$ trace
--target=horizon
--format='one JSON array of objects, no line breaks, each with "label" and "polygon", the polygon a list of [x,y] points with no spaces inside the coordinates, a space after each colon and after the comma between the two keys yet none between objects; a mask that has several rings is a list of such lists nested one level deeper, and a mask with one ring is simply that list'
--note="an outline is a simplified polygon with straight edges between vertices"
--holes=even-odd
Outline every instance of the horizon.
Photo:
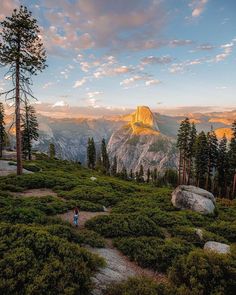
[{"label": "horizon", "polygon": [[[234,31],[236,23],[233,12],[236,5],[234,1],[223,3],[219,1],[205,0],[179,1],[173,4],[170,0],[162,1],[118,1],[95,0],[65,1],[58,2],[57,6],[51,1],[25,1],[11,0],[2,2],[0,20],[11,14],[13,9],[19,7],[19,4],[26,5],[38,21],[41,30],[41,34],[48,56],[48,68],[42,73],[33,79],[34,84],[33,89],[35,95],[39,100],[37,106],[53,106],[52,111],[57,108],[92,109],[94,114],[104,111],[104,115],[122,110],[133,110],[138,105],[147,105],[153,110],[158,110],[162,113],[199,112],[207,112],[221,110],[232,110],[236,108],[235,103],[236,77],[234,69],[236,60],[235,55],[236,35]],[[9,80],[0,79],[0,90],[8,89]],[[5,71],[4,67],[0,72],[2,78]]]}]

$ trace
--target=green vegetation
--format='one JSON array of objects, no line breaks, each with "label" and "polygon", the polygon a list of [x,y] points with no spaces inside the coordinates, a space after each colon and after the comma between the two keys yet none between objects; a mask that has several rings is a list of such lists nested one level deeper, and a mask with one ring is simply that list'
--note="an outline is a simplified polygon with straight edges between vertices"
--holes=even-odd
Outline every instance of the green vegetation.
[{"label": "green vegetation", "polygon": [[131,278],[124,282],[110,285],[104,292],[103,294],[106,295],[175,295],[174,291],[171,286],[169,286],[165,284],[158,284],[151,280],[147,278],[143,277],[133,277],[135,278]]},{"label": "green vegetation", "polygon": [[[12,232],[18,237],[18,243],[12,242],[13,251],[11,247],[5,252],[6,246],[1,247],[0,265],[3,270],[0,280],[0,287],[5,288],[11,284],[11,295],[25,279],[25,292],[42,287],[46,289],[65,294],[65,289],[67,293],[76,294],[79,290],[80,294],[87,294],[90,287],[90,279],[93,272],[101,262],[94,256],[83,249],[83,245],[89,245],[93,247],[101,247],[105,246],[104,236],[113,239],[114,246],[142,267],[149,268],[167,274],[170,286],[158,285],[148,280],[135,278],[122,283],[117,287],[111,286],[107,289],[105,294],[195,294],[233,294],[234,287],[232,279],[226,289],[224,280],[227,276],[232,277],[236,269],[234,252],[230,255],[224,256],[222,265],[217,255],[201,251],[205,242],[211,240],[230,244],[232,249],[236,239],[236,200],[218,199],[216,214],[206,216],[190,211],[178,211],[171,205],[171,188],[158,188],[151,184],[131,182],[112,177],[82,167],[78,164],[49,158],[38,154],[40,160],[26,161],[25,165],[37,167],[38,172],[19,176],[11,175],[0,178],[0,230]],[[98,216],[87,221],[85,229],[77,231],[70,224],[59,219],[57,215],[72,209],[78,205],[82,210],[97,211],[102,211],[104,206],[111,207],[111,214]],[[65,255],[60,256],[55,241],[74,252],[80,261],[91,261],[90,265],[86,264],[79,279],[76,275],[65,273],[72,261],[64,262]],[[23,197],[17,195],[25,190],[36,188],[49,188],[58,194],[41,197]],[[209,265],[213,268],[216,263],[215,269],[211,273],[211,284],[216,281],[215,286],[207,293],[208,283],[202,277]],[[23,276],[17,276],[14,270],[6,271],[7,264],[13,265],[17,259],[22,267]],[[53,245],[53,259],[50,254],[41,258],[41,250],[37,250],[38,242],[43,249],[48,249],[48,243]],[[29,237],[40,235],[40,241],[36,240],[29,246],[25,241],[25,231]],[[32,273],[28,271],[27,255],[32,258]],[[52,268],[55,268],[55,279],[51,280]],[[7,244],[2,234],[0,240],[2,245]],[[202,230],[202,239],[199,234],[198,228]],[[221,268],[220,275],[217,271],[217,265]],[[74,285],[76,279],[80,287]],[[86,285],[85,289],[75,289]],[[27,247],[21,248],[25,242]],[[202,268],[197,272],[199,264]],[[59,276],[63,283],[59,284]],[[9,282],[15,277],[14,283]],[[91,176],[97,177],[91,181]],[[45,289],[39,289],[42,294]],[[45,265],[48,261],[47,271]]]}]

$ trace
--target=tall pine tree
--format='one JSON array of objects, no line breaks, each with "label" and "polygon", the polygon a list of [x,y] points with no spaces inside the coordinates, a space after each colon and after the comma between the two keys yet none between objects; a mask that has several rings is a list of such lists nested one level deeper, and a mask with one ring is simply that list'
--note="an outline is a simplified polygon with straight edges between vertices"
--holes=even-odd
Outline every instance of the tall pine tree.
[{"label": "tall pine tree", "polygon": [[111,168],[111,174],[112,176],[116,176],[117,172],[117,158],[118,157],[114,156],[113,161]]},{"label": "tall pine tree", "polygon": [[87,153],[87,162],[88,168],[93,169],[95,169],[96,161],[96,149],[93,137],[92,138],[88,138]]},{"label": "tall pine tree", "polygon": [[194,175],[193,166],[193,162],[195,155],[195,145],[197,134],[196,125],[195,127],[194,121],[191,125],[191,127],[189,137],[188,149],[187,153],[188,165],[188,173],[187,184],[190,184],[191,180]]},{"label": "tall pine tree", "polygon": [[235,120],[232,125],[232,137],[230,143],[229,149],[229,153],[230,175],[231,180],[232,184],[232,197],[236,197],[236,120]]},{"label": "tall pine tree", "polygon": [[21,134],[21,101],[25,100],[27,96],[33,97],[31,89],[31,83],[32,85],[31,77],[41,71],[45,68],[46,56],[44,48],[39,35],[40,31],[36,21],[26,7],[20,6],[19,10],[15,9],[10,17],[7,17],[0,23],[2,28],[0,31],[0,63],[4,66],[8,67],[7,75],[12,82],[13,88],[1,94],[6,95],[6,99],[11,99],[14,101],[15,109],[16,142],[17,162],[17,173],[18,175],[22,174],[22,160],[21,153],[22,149]]},{"label": "tall pine tree", "polygon": [[211,126],[211,131],[207,133],[208,152],[208,156],[207,171],[205,188],[206,190],[210,190],[212,191],[214,190],[213,185],[213,174],[215,173],[217,164],[218,154],[218,140],[216,135],[212,127]]},{"label": "tall pine tree", "polygon": [[229,162],[227,150],[227,139],[225,135],[225,133],[219,144],[218,155],[217,167],[218,181],[218,193],[220,197],[225,196],[226,192],[227,176],[228,171],[229,167]]},{"label": "tall pine tree", "polygon": [[203,132],[200,132],[196,139],[195,150],[195,161],[196,185],[203,188],[205,184],[207,171],[208,157],[208,146],[206,134],[202,131]]},{"label": "tall pine tree", "polygon": [[27,102],[26,101],[24,108],[24,112],[22,118],[22,152],[25,159],[31,160],[32,158],[32,142],[33,140],[37,141],[39,136],[38,131],[38,125],[37,118],[35,110],[33,106],[27,104]]},{"label": "tall pine tree", "polygon": [[187,172],[189,153],[189,146],[191,127],[189,119],[190,118],[187,118],[181,122],[178,132],[177,139],[177,146],[179,149],[179,184],[186,184],[187,180]]},{"label": "tall pine tree", "polygon": [[4,107],[2,103],[0,103],[0,158],[2,157],[2,153],[5,142],[6,137],[5,124],[4,118],[5,116]]},{"label": "tall pine tree", "polygon": [[110,167],[110,163],[109,158],[107,151],[105,139],[103,137],[101,145],[101,160],[104,171],[107,174],[109,174]]},{"label": "tall pine tree", "polygon": [[49,155],[50,159],[54,159],[56,155],[56,151],[54,143],[50,143],[49,146]]}]

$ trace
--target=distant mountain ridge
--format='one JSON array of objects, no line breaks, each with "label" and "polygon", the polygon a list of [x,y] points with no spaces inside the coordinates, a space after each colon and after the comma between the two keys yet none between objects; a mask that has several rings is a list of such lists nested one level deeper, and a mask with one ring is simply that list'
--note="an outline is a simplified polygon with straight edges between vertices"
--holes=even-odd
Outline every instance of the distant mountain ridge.
[{"label": "distant mountain ridge", "polygon": [[[170,165],[176,162],[169,153],[171,149],[170,145],[176,146],[170,143],[175,141],[179,124],[186,116],[173,116],[163,115],[156,112],[152,112],[147,106],[140,106],[137,111],[124,115],[114,115],[96,119],[92,118],[69,118],[65,119],[49,117],[38,115],[40,134],[39,141],[34,143],[35,148],[43,152],[47,152],[49,143],[54,142],[59,156],[63,158],[86,163],[86,150],[88,137],[93,137],[98,148],[103,137],[109,142],[110,157],[114,157],[114,151],[111,147],[110,139],[115,137],[114,135],[117,131],[119,135],[127,139],[128,134],[132,133],[132,139],[129,140],[130,144],[130,159],[134,151],[134,142],[139,140],[139,148],[143,147],[143,152],[139,157],[143,157],[145,150],[145,142],[151,150],[163,149],[163,142],[168,141],[168,149],[167,153],[170,160]],[[230,130],[232,122],[236,119],[236,111],[228,112],[198,113],[192,113],[188,114],[189,119],[195,122],[198,131],[204,130],[206,132],[210,130],[212,125],[216,132],[217,136],[222,137],[225,132],[229,139],[231,132]],[[7,115],[6,122],[10,127],[11,118]],[[155,139],[150,139],[150,134],[156,138],[159,144],[155,143]],[[163,167],[163,162],[161,162],[160,167]],[[138,163],[142,163],[141,159]],[[142,135],[140,140],[139,135]]]}]

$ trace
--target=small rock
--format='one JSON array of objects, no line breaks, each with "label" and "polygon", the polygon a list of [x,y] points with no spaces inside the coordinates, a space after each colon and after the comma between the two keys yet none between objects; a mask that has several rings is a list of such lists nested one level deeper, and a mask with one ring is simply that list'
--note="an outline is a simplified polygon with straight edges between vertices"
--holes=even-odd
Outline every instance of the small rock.
[{"label": "small rock", "polygon": [[97,180],[97,178],[92,176],[91,178],[90,176],[90,180],[95,181]]},{"label": "small rock", "polygon": [[195,229],[195,232],[197,236],[198,236],[200,240],[203,240],[203,231],[200,229]]},{"label": "small rock", "polygon": [[208,250],[213,251],[220,254],[226,254],[230,253],[230,246],[226,244],[212,241],[207,241],[209,242],[206,242],[204,246],[204,250]]},{"label": "small rock", "polygon": [[104,212],[108,212],[108,209],[104,206],[103,205],[103,210]]},{"label": "small rock", "polygon": [[214,212],[215,206],[215,199],[212,193],[209,192],[205,190],[194,186],[189,185],[181,185],[176,188],[172,194],[172,198],[171,201],[174,206],[179,209],[184,210],[190,210],[198,212],[202,214],[210,214]]}]

